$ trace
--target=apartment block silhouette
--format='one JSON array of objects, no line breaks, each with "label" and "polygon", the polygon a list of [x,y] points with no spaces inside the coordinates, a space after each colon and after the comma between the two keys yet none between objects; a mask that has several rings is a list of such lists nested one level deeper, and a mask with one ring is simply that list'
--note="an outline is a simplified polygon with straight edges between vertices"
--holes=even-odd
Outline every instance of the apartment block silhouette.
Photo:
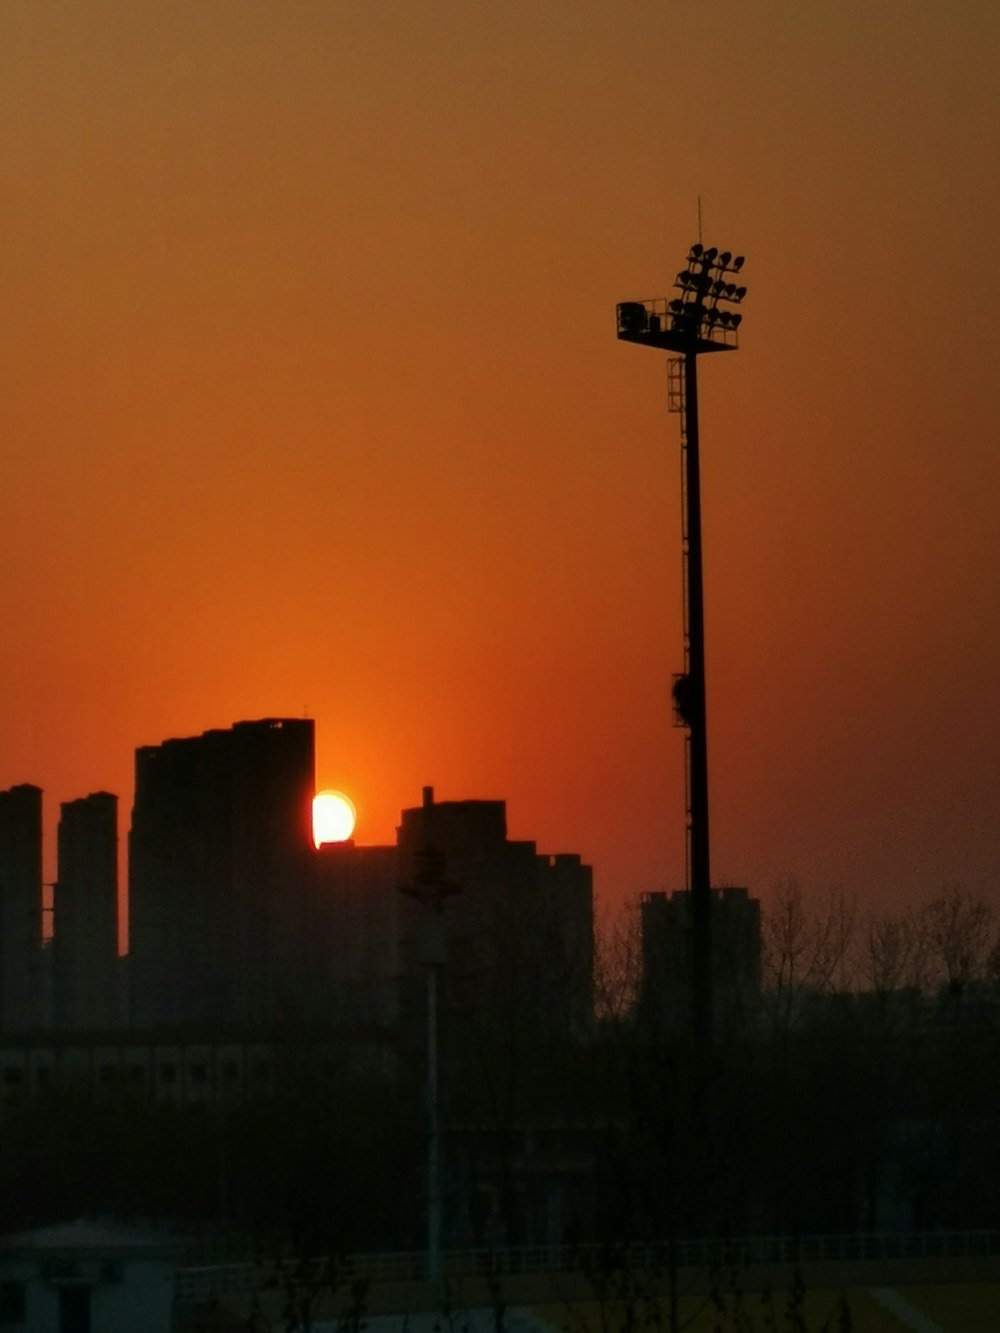
[{"label": "apartment block silhouette", "polygon": [[48,953],[51,960],[52,1022],[56,1029],[74,1031],[118,1028],[122,1021],[121,972],[118,955],[118,797],[110,793],[100,792],[62,804],[58,833],[58,871],[53,893],[53,931]]},{"label": "apartment block silhouette", "polygon": [[311,804],[314,791],[314,730],[312,720],[268,718],[140,749],[136,752],[136,786],[129,847],[130,950],[129,979],[133,1027],[212,1025],[269,1027],[301,1019],[303,951],[308,950],[312,847]]},{"label": "apartment block silhouette", "polygon": [[53,890],[52,929],[43,931],[42,792],[27,785],[0,794],[0,1032],[8,1036],[43,1028],[76,1041],[127,1030],[152,1040],[281,1040],[284,1034],[366,1034],[377,1042],[422,1022],[426,960],[420,940],[426,908],[406,893],[430,844],[450,888],[439,922],[444,934],[444,1004],[469,1032],[496,1033],[516,1022],[535,1037],[583,1035],[592,1024],[592,872],[575,855],[541,856],[534,842],[508,839],[503,800],[436,801],[427,787],[421,805],[403,811],[394,844],[313,843],[312,803],[315,792],[314,724],[310,719],[263,718],[139,748],[135,757],[135,791],[128,845],[128,956],[118,958],[119,915],[117,797],[103,791],[62,804],[58,835],[58,878]]},{"label": "apartment block silhouette", "polygon": [[[508,840],[505,802],[498,800],[435,801],[433,789],[427,787],[421,806],[404,810],[397,835],[401,884],[415,886],[429,853],[439,869],[444,889],[442,908],[445,996],[459,1022],[485,1037],[521,1024],[533,1037],[583,1035],[593,1022],[593,893],[591,869],[576,854],[542,855],[533,841]],[[428,908],[411,895],[403,905],[399,942],[402,974],[412,982],[420,970],[421,916]]]},{"label": "apartment block silhouette", "polygon": [[22,784],[0,793],[0,1029],[9,1032],[27,1031],[39,1025],[45,1016],[45,988],[43,978],[42,921],[42,792],[37,786]]},{"label": "apartment block silhouette", "polygon": [[[693,1020],[692,995],[693,946],[691,896],[689,890],[645,893],[640,900],[641,964],[639,1015],[646,1027],[659,1032],[690,1032]],[[751,1020],[759,1000],[761,985],[761,903],[744,887],[728,887],[711,890],[712,986],[715,1025],[722,1031]]]}]

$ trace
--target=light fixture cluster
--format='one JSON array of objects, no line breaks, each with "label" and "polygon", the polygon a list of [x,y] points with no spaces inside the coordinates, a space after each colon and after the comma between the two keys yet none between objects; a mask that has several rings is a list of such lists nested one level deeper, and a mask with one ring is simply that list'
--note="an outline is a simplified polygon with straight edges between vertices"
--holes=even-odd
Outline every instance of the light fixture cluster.
[{"label": "light fixture cluster", "polygon": [[737,332],[743,316],[736,308],[746,296],[747,288],[732,280],[743,268],[744,258],[696,243],[690,248],[686,268],[677,274],[674,288],[678,297],[620,303],[617,308],[618,338],[685,356],[737,349]]},{"label": "light fixture cluster", "polygon": [[674,286],[682,295],[666,303],[674,332],[714,342],[720,334],[738,329],[743,314],[728,307],[743,301],[747,289],[729,279],[740,271],[744,263],[744,256],[734,256],[728,251],[721,252],[715,247],[704,248],[699,242],[690,248],[686,268],[678,273]]}]

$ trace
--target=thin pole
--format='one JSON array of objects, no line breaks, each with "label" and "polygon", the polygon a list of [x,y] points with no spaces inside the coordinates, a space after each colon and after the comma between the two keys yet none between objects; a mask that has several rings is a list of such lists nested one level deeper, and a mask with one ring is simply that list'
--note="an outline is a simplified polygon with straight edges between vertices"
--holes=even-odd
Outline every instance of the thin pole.
[{"label": "thin pole", "polygon": [[427,965],[427,1082],[428,1145],[427,1156],[427,1276],[430,1281],[437,1282],[441,1275],[441,1223],[442,1209],[440,1171],[440,1143],[438,1078],[437,965],[432,962]]},{"label": "thin pole", "polygon": [[433,787],[424,787],[421,817],[421,839],[415,850],[414,884],[402,887],[402,892],[417,899],[420,905],[418,937],[420,958],[426,970],[426,1061],[425,1108],[427,1120],[426,1159],[426,1278],[436,1283],[441,1277],[444,1196],[442,1186],[440,1110],[438,975],[446,960],[443,908],[445,899],[458,889],[446,883],[444,876],[444,857],[433,844]]},{"label": "thin pole", "polygon": [[690,897],[692,938],[691,959],[694,1038],[697,1047],[707,1051],[712,1042],[711,903],[709,848],[709,822],[703,585],[699,442],[696,354],[692,347],[685,354],[685,450],[687,513],[687,575],[688,683],[690,710],[688,720]]}]

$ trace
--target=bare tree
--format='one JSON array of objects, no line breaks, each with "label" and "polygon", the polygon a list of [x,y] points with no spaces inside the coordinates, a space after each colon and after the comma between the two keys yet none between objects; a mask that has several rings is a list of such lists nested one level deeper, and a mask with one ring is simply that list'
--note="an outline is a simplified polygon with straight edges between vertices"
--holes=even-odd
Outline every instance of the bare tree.
[{"label": "bare tree", "polygon": [[779,881],[772,902],[763,916],[762,943],[765,1010],[775,1030],[788,1030],[800,1024],[812,999],[849,985],[856,928],[856,913],[853,903],[840,892],[831,893],[815,914],[807,913],[800,887],[795,880]]},{"label": "bare tree", "polygon": [[859,979],[865,989],[877,995],[888,995],[914,982],[914,968],[919,956],[919,934],[912,917],[871,916],[865,924],[864,937],[861,943],[859,963]]},{"label": "bare tree", "polygon": [[955,886],[950,886],[928,904],[922,912],[930,982],[945,986],[952,995],[959,996],[973,983],[986,978],[997,947],[995,914],[991,906],[982,898]]},{"label": "bare tree", "polygon": [[607,911],[596,933],[594,979],[596,1014],[604,1023],[619,1026],[631,1020],[638,997],[642,971],[642,952],[641,925],[638,899],[632,899],[616,912]]}]

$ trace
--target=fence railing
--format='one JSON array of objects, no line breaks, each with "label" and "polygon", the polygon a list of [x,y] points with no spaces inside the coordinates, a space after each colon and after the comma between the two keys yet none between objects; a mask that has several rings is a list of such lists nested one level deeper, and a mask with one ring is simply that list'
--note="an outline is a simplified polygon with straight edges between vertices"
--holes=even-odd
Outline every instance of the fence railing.
[{"label": "fence railing", "polygon": [[[598,1275],[622,1270],[663,1272],[672,1260],[680,1268],[749,1267],[756,1265],[981,1257],[1000,1257],[1000,1231],[896,1233],[689,1239],[675,1242],[673,1257],[666,1243],[529,1247],[445,1251],[441,1257],[442,1276],[451,1279],[490,1275],[507,1276],[570,1273]],[[426,1254],[422,1251],[362,1254],[334,1263],[325,1259],[257,1264],[249,1262],[180,1267],[176,1272],[175,1295],[178,1306],[195,1306],[223,1296],[249,1295],[279,1284],[304,1262],[316,1276],[328,1269],[344,1280],[362,1278],[373,1285],[421,1280],[426,1272]]]}]

